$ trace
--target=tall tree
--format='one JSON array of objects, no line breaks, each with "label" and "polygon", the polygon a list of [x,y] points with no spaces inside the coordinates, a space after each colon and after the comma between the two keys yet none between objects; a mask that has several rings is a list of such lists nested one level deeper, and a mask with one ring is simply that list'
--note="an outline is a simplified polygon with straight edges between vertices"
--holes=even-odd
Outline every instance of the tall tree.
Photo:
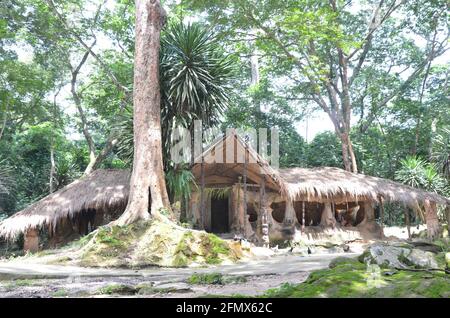
[{"label": "tall tree", "polygon": [[[273,65],[272,70],[273,79],[277,78],[298,95],[306,97],[328,115],[341,142],[343,162],[346,170],[358,171],[356,156],[350,136],[352,114],[362,108],[365,125],[370,125],[379,111],[404,92],[411,82],[421,76],[432,60],[446,52],[448,44],[448,19],[446,15],[447,3],[441,0],[425,4],[420,1],[377,0],[357,5],[351,1],[335,1],[288,0],[283,2],[242,0],[230,1],[210,1],[190,0],[191,8],[204,10],[208,19],[220,29],[233,41],[238,41],[242,47],[251,39],[256,41],[259,51],[266,56],[266,63]],[[414,35],[425,40],[426,48],[420,48],[409,38],[411,30]],[[411,15],[416,16],[414,20],[407,18]]]},{"label": "tall tree", "polygon": [[150,212],[152,216],[156,216],[162,208],[171,209],[167,193],[164,175],[162,154],[160,98],[159,67],[160,33],[166,19],[165,12],[158,0],[136,0],[135,51],[133,105],[134,151],[133,168],[130,183],[130,193],[127,208],[117,222],[119,224],[128,224],[138,220],[149,218],[149,201],[151,201],[151,207]]}]

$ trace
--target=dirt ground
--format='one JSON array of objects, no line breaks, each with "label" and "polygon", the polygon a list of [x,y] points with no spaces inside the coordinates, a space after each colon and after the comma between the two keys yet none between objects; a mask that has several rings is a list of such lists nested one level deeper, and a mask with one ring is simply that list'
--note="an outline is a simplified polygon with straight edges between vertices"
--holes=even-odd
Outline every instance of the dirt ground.
[{"label": "dirt ground", "polygon": [[[29,263],[20,265],[8,263],[0,264],[0,297],[169,297],[199,297],[211,295],[231,295],[235,294],[251,296],[260,294],[270,288],[277,287],[283,282],[299,283],[305,280],[312,271],[327,267],[331,260],[338,256],[346,255],[354,258],[358,253],[347,253],[310,255],[280,254],[255,260],[235,264],[204,268],[185,268],[181,269],[151,268],[137,270],[113,269],[105,269],[101,270]],[[201,275],[205,276],[219,274],[231,280],[220,284],[189,284],[188,282],[192,275]]]},{"label": "dirt ground", "polygon": [[2,281],[0,284],[0,297],[5,298],[38,298],[61,297],[145,297],[153,298],[157,297],[184,298],[192,298],[210,295],[230,295],[237,294],[251,296],[263,293],[267,289],[279,286],[280,282],[286,282],[299,283],[304,281],[308,276],[310,272],[300,272],[281,275],[267,275],[246,277],[247,281],[242,283],[233,283],[222,285],[206,284],[208,285],[191,285],[183,282],[164,284],[155,287],[154,291],[150,290],[142,294],[125,291],[112,294],[105,294],[110,286],[118,285],[135,286],[148,283],[150,286],[152,282],[140,278],[120,277],[94,278],[86,277],[80,278],[75,281],[68,279],[36,279],[9,281]]},{"label": "dirt ground", "polygon": [[[363,250],[366,243],[352,243],[349,252],[342,253],[342,249],[323,249],[310,255],[303,253],[292,253],[277,251],[268,254],[264,253],[257,258],[238,263],[204,268],[147,268],[135,270],[131,269],[101,269],[36,263],[34,258],[26,258],[0,261],[0,298],[17,297],[134,297],[179,297],[183,298],[209,296],[231,295],[235,294],[252,296],[261,294],[268,289],[278,287],[284,282],[297,283],[303,282],[312,271],[328,267],[329,262],[336,257],[341,256],[357,257]],[[241,278],[235,281],[222,284],[188,284],[190,276],[201,273],[206,275],[219,273],[225,277]],[[385,235],[406,238],[406,228],[389,227],[385,229]],[[413,231],[422,230],[414,227]]]}]

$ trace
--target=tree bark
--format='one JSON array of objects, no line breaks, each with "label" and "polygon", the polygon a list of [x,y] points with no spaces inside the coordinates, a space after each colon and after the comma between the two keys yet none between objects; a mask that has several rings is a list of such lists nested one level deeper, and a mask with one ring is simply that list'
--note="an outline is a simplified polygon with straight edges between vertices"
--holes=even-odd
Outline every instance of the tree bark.
[{"label": "tree bark", "polygon": [[[77,91],[77,79],[80,71],[83,66],[87,60],[90,51],[86,51],[83,56],[81,60],[75,69],[70,65],[70,62],[68,62],[72,76],[71,83],[71,93],[81,121],[81,129],[88,145],[89,153],[89,162],[84,172],[85,176],[86,175],[93,171],[93,166],[96,159],[95,148],[95,144],[91,134],[89,133],[87,118],[84,112],[81,102],[80,96]],[[91,47],[96,43],[94,42]]]},{"label": "tree bark", "polygon": [[[134,150],[133,169],[130,182],[130,194],[126,209],[116,223],[121,224],[129,224],[140,219],[146,219],[152,216],[157,216],[162,208],[171,211],[166,188],[163,166],[161,132],[160,107],[159,65],[160,31],[165,22],[165,13],[158,0],[136,0],[136,28],[134,74],[134,90],[133,95],[134,109]],[[150,215],[148,212],[151,199]]]}]

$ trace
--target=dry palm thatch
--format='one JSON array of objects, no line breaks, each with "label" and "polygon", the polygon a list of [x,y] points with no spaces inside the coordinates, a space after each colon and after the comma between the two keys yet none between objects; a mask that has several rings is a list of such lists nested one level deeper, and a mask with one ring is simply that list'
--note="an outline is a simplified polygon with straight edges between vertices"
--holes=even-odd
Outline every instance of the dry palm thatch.
[{"label": "dry palm thatch", "polygon": [[9,240],[15,239],[20,234],[25,232],[31,228],[39,228],[45,226],[55,227],[59,220],[63,218],[74,218],[76,215],[84,210],[91,209],[107,211],[122,206],[127,202],[129,191],[129,184],[130,172],[127,170],[96,170],[91,174],[73,182],[60,190],[47,196],[7,219],[0,222],[0,237],[4,237]]},{"label": "dry palm thatch", "polygon": [[244,159],[248,164],[247,168],[250,180],[253,176],[254,182],[261,182],[264,175],[265,182],[269,188],[276,189],[282,194],[286,194],[286,186],[277,170],[275,169],[256,151],[239,136],[236,131],[233,130],[224,136],[220,136],[205,149],[201,155],[197,156],[194,160],[194,164],[191,170],[198,179],[200,175],[200,165],[203,155],[203,161],[207,166],[224,165],[228,165],[239,174],[243,174]]},{"label": "dry palm thatch", "polygon": [[420,204],[423,205],[427,200],[445,205],[450,204],[450,200],[435,193],[428,192],[386,179],[349,172],[342,169],[331,167],[321,167],[319,168],[296,168],[280,169],[280,174],[287,184],[288,196],[292,199],[323,202],[334,202],[336,203],[354,201],[379,201],[381,196],[385,201],[399,202],[412,207],[416,207]]}]

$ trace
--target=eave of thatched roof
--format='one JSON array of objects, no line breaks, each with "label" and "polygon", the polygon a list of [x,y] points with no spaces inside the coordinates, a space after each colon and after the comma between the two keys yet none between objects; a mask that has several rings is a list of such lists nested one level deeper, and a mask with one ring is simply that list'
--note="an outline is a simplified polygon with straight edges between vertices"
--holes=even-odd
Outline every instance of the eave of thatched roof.
[{"label": "eave of thatched roof", "polygon": [[31,228],[36,228],[44,226],[55,226],[60,218],[73,217],[83,210],[91,209],[104,210],[116,207],[125,204],[128,197],[130,172],[127,170],[97,170],[89,175],[75,181],[61,189],[47,196],[31,205],[25,209],[0,222],[0,237],[4,237],[8,239],[14,239],[18,235],[25,232]]},{"label": "eave of thatched roof", "polygon": [[450,200],[435,193],[429,192],[386,179],[360,174],[349,172],[342,169],[331,167],[320,167],[316,168],[294,168],[280,169],[280,175],[286,183],[288,195],[291,199],[307,199],[325,202],[350,201],[379,201],[381,196],[385,201],[399,202],[412,207],[417,207],[418,204],[422,204],[426,201],[435,202],[438,204],[450,204]]}]

